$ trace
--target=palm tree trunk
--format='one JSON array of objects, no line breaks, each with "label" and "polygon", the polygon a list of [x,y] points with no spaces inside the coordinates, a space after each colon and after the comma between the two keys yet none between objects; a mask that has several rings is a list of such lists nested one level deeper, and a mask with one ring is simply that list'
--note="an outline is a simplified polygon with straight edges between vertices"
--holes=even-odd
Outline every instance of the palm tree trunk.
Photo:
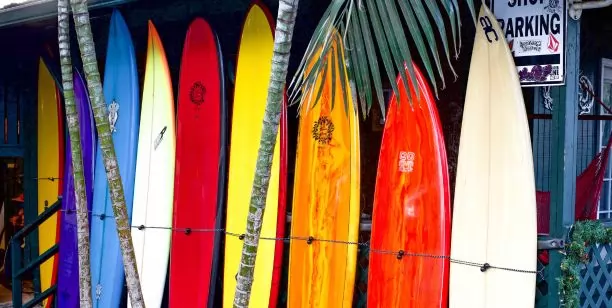
[{"label": "palm tree trunk", "polygon": [[89,249],[89,230],[87,200],[86,196],[83,169],[79,119],[76,108],[74,95],[72,66],[70,50],[69,21],[69,9],[68,0],[58,0],[58,42],[60,55],[63,91],[64,93],[67,124],[69,132],[72,161],[66,163],[72,163],[76,198],[77,230],[78,259],[79,269],[79,289],[80,307],[88,308],[92,307],[91,284]]},{"label": "palm tree trunk", "polygon": [[286,80],[294,27],[298,8],[299,0],[280,0],[277,18],[274,43],[274,49],[266,108],[264,116],[261,141],[259,149],[255,175],[247,220],[247,228],[245,236],[240,266],[238,271],[234,302],[234,307],[248,307],[250,298],[257,252],[270,176],[274,151],[280,118],[281,106]]},{"label": "palm tree trunk", "polygon": [[108,114],[102,87],[91,29],[87,4],[87,0],[70,0],[73,12],[74,20],[85,74],[95,119],[97,131],[105,167],[113,210],[122,253],[129,297],[133,308],[145,307],[138,275],[134,251],[125,201],[124,192],[108,120]]}]

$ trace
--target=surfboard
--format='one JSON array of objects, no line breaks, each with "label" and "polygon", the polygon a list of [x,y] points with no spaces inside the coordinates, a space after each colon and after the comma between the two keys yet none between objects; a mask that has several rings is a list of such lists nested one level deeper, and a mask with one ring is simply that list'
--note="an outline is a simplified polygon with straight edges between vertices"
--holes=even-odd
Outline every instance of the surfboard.
[{"label": "surfboard", "polygon": [[489,269],[452,262],[450,266],[449,293],[449,306],[477,308],[484,307],[534,307],[536,274],[503,270],[496,267],[535,271],[537,263],[536,196],[531,144],[527,116],[515,64],[504,35],[494,15],[484,4],[479,13],[466,93],[460,140],[452,226],[451,259],[491,265]]},{"label": "surfboard", "polygon": [[[287,133],[287,98],[285,94],[281,107],[281,116],[279,129],[280,143],[280,156],[279,160],[280,164],[279,195],[279,199],[277,217],[277,227],[276,238],[285,238],[287,211],[286,205],[287,195],[287,160],[288,151],[287,144],[288,140]],[[274,262],[270,298],[268,308],[274,308],[278,307],[279,296],[281,289],[281,281],[283,270],[284,252],[285,242],[280,240],[275,242]]]},{"label": "surfboard", "polygon": [[[236,82],[233,104],[228,185],[226,231],[241,234],[246,233],[246,224],[261,135],[271,69],[273,47],[272,16],[267,8],[257,0],[250,7],[243,25],[237,63]],[[275,261],[275,241],[261,240],[259,244],[249,307],[265,307],[269,305],[272,287],[272,280]],[[277,237],[278,209],[283,207],[279,198],[279,179],[287,175],[280,174],[281,145],[280,134],[277,134],[271,173],[260,237]],[[238,271],[244,242],[235,236],[225,236],[225,247],[223,295],[223,307],[232,307],[235,293],[236,282],[235,277]],[[279,132],[283,131],[284,122],[279,125]]]},{"label": "surfboard", "polygon": [[[111,17],[104,73],[103,89],[109,114],[113,140],[123,186],[128,219],[131,219],[133,200],[140,110],[139,89],[134,48],[129,30],[119,10],[114,10]],[[114,217],[102,152],[98,143],[95,158],[94,185],[90,242],[90,253],[93,306],[101,308],[120,306],[124,282],[124,267]]]},{"label": "surfboard", "polygon": [[[77,213],[75,187],[70,138],[66,129],[65,149],[66,157],[64,171],[63,192],[60,233],[60,242],[58,276],[58,306],[67,308],[74,307],[80,307],[79,282],[79,267],[77,234],[78,230],[77,223]],[[96,140],[93,114],[90,103],[87,88],[79,72],[75,70],[73,79],[75,102],[78,114],[81,140],[82,170],[85,183],[86,203],[87,210],[91,212],[91,207],[93,195],[93,180],[94,160]],[[92,216],[88,212],[88,217]]]},{"label": "surfboard", "polygon": [[[388,110],[379,157],[374,197],[370,246],[371,252],[369,257],[367,302],[369,307],[394,307],[404,305],[410,307],[447,307],[449,259],[414,256],[408,254],[448,256],[450,248],[450,200],[447,162],[442,130],[434,98],[426,81],[419,68],[414,66],[419,94],[418,98],[409,81],[411,98],[399,76],[396,83],[400,92],[399,100],[394,93],[389,101]],[[379,253],[375,251],[393,251],[397,254]],[[400,256],[400,250],[406,254]]]},{"label": "surfboard", "polygon": [[188,29],[183,49],[178,94],[176,156],[174,188],[174,215],[169,277],[169,306],[174,307],[213,307],[217,276],[217,268],[219,260],[221,233],[212,231],[221,228],[221,218],[224,210],[226,179],[226,150],[228,141],[227,104],[225,98],[223,63],[220,45],[217,37],[207,22],[201,18],[195,18]]},{"label": "surfboard", "polygon": [[[360,206],[359,192],[360,188],[360,163],[359,130],[356,110],[349,88],[345,70],[344,47],[339,32],[333,31],[330,51],[325,55],[327,68],[318,78],[312,87],[303,94],[306,99],[300,109],[293,196],[291,237],[312,238],[312,241],[300,240],[292,240],[290,245],[288,283],[288,307],[352,307],[353,295],[357,256],[357,245],[349,245],[341,243],[333,243],[328,241],[358,242]],[[322,50],[319,50],[309,62],[307,69],[311,69]],[[341,78],[345,79],[346,91],[342,91]],[[320,99],[316,101],[321,83],[323,83]]]},{"label": "surfboard", "polygon": [[[45,63],[41,57],[39,64],[37,118],[38,123],[37,128],[38,134],[37,149],[38,147],[37,162],[38,194],[38,214],[42,213],[46,207],[50,206],[56,202],[63,189],[64,153],[64,128],[63,109],[58,90],[52,77]],[[52,247],[58,242],[60,221],[59,213],[55,213],[41,225],[38,230],[39,244],[38,251],[40,255]],[[56,283],[57,265],[57,254],[40,265],[40,278],[41,288],[43,292]],[[50,296],[42,305],[47,306],[55,300]]]},{"label": "surfboard", "polygon": [[[160,38],[152,22],[148,22],[149,31],[147,59],[141,110],[132,218],[132,237],[145,305],[149,307],[160,307],[164,291],[169,258],[172,221],[174,181],[176,136],[175,131],[175,115],[172,88],[166,57]],[[128,298],[128,307],[132,306]]]}]

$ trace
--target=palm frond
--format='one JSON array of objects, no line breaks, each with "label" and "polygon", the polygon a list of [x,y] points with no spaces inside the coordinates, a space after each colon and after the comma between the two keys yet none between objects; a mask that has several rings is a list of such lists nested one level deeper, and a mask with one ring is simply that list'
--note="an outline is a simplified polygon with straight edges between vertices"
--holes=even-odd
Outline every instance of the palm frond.
[{"label": "palm frond", "polygon": [[[314,81],[319,74],[319,72],[322,67],[320,62],[322,57],[315,63],[314,68],[307,73],[305,71],[307,62],[322,45],[328,45],[330,33],[337,23],[339,12],[347,0],[333,0],[330,4],[322,17],[314,32],[296,73],[289,86],[291,88],[300,89],[302,84],[314,83]],[[289,99],[292,103],[296,97],[297,92],[293,91]]]},{"label": "palm frond", "polygon": [[370,73],[364,45],[356,9],[351,10],[352,19],[357,25],[349,28],[349,32],[354,39],[352,43],[353,47],[356,51],[356,57],[354,57],[353,63],[357,63],[356,69],[360,71],[361,80],[363,84],[362,90],[366,93],[362,96],[365,100],[361,102],[363,114],[368,114],[372,100],[372,93],[370,79]]},{"label": "palm frond", "polygon": [[451,69],[456,81],[457,75],[453,68],[451,63],[450,56],[448,41],[446,30],[440,9],[435,3],[434,1],[424,1],[428,9],[430,14],[434,20],[438,29],[445,54],[448,64]]},{"label": "palm frond", "polygon": [[[319,63],[323,64],[324,70],[320,72],[324,73],[323,74],[322,79],[321,81],[312,107],[316,106],[321,97],[323,93],[324,86],[326,82],[327,76],[329,75],[329,71],[330,67],[327,65],[327,61],[326,59]],[[308,108],[312,108],[309,105]],[[314,84],[314,79],[313,82]]]},{"label": "palm frond", "polygon": [[[361,72],[358,61],[357,48],[353,47],[355,39],[353,33],[348,31],[347,30],[343,23],[341,23],[341,32],[346,33],[347,37],[347,42],[345,45],[345,51],[350,54],[345,59],[347,63],[346,67],[347,75],[349,81],[349,85],[351,85],[351,91],[354,91],[353,99],[356,104],[355,108],[357,109],[360,104],[362,109],[362,113],[365,119],[365,95],[364,84],[362,79]],[[346,105],[345,108],[349,108]]]},{"label": "palm frond", "polygon": [[457,31],[460,26],[460,21],[457,20],[457,15],[455,14],[454,7],[451,3],[451,0],[440,0],[440,1],[450,20],[451,31],[452,35],[455,54],[455,58],[457,58],[459,54],[460,45],[461,45],[460,41],[460,37],[458,37],[458,33]]},{"label": "palm frond", "polygon": [[[427,53],[427,49],[425,45],[425,42],[419,30],[418,19],[414,15],[413,11],[408,6],[405,2],[400,2],[399,4],[401,11],[408,26],[409,31],[415,43],[417,50],[419,53],[424,64],[427,73],[434,87],[437,88],[434,74],[431,66],[431,62]],[[411,64],[406,67],[412,68]]]},{"label": "palm frond", "polygon": [[[393,64],[388,44],[392,45],[391,42],[387,42],[383,26],[380,19],[379,14],[373,0],[366,0],[367,5],[359,10],[361,25],[364,33],[364,37],[369,28],[367,24],[366,15],[369,15],[377,42],[379,47],[378,50],[381,55],[386,73],[389,80],[393,80],[395,76],[395,72],[393,68]],[[368,53],[371,67],[373,64],[372,71],[379,68],[375,64],[376,53],[373,46],[373,42],[365,46]],[[382,99],[384,100],[382,88],[382,82],[380,85],[380,89],[377,83],[376,76],[373,74],[375,84],[380,104]],[[391,87],[396,95],[399,95],[399,91],[395,83],[391,83]]]},{"label": "palm frond", "polygon": [[[446,88],[445,87],[445,83],[439,57],[438,55],[436,41],[434,37],[433,30],[429,22],[421,22],[420,25],[427,40],[428,45],[433,55],[434,60],[442,83],[442,89]],[[411,0],[410,2],[412,5],[412,9],[416,16],[418,21],[428,20],[427,15],[423,6],[421,0]],[[437,88],[438,87],[434,86],[434,91],[437,98]],[[401,1],[400,5],[405,2]],[[433,76],[431,80],[434,80]]]},{"label": "palm frond", "polygon": [[[331,58],[332,63],[331,68],[331,78],[332,82],[336,82],[336,69],[338,66],[338,61],[337,61],[335,49],[338,49],[333,47],[332,46],[331,53],[332,51]],[[332,85],[331,90],[331,109],[333,109],[335,105],[336,95],[336,87]]]},{"label": "palm frond", "polygon": [[[348,74],[347,68],[351,65],[338,65],[339,67],[340,81],[343,101],[344,109],[345,107],[345,113],[349,114],[348,113],[348,104],[351,102],[348,102],[347,88],[351,91],[346,82]],[[334,65],[341,64],[343,59],[343,55],[340,48],[335,48],[336,53],[333,55],[336,60]]]},{"label": "palm frond", "polygon": [[[417,85],[414,69],[411,64],[413,59],[411,52],[416,51],[437,96],[438,85],[436,77],[440,79],[442,90],[445,86],[443,68],[435,33],[438,33],[446,61],[456,79],[457,75],[452,67],[450,57],[451,52],[449,40],[453,40],[454,56],[458,57],[461,41],[460,29],[461,25],[459,0],[332,0],[316,28],[298,68],[289,86],[291,103],[299,102],[300,107],[304,101],[316,104],[323,89],[311,89],[316,85],[316,81],[320,74],[328,75],[329,66],[326,60],[328,52],[332,52],[330,59],[332,67],[339,67],[339,76],[335,76],[336,70],[331,70],[333,80],[340,78],[340,89],[343,93],[343,104],[347,111],[349,102],[361,106],[364,118],[369,112],[376,96],[383,118],[387,112],[383,94],[382,68],[395,94],[399,94],[398,85],[395,80],[399,73],[402,87],[409,88],[409,84]],[[341,55],[339,49],[331,47],[332,35],[338,35],[336,30],[340,30],[340,38],[344,40],[345,54]],[[473,0],[466,0],[474,22],[476,17]],[[347,91],[353,91],[354,101],[347,101]],[[446,22],[450,24],[451,36],[447,36]],[[406,32],[410,33],[411,40],[407,40]],[[307,63],[315,63],[308,69]],[[311,100],[313,93],[316,100]]]},{"label": "palm frond", "polygon": [[[410,81],[415,80],[416,76],[412,65],[406,66],[405,67],[404,62],[411,63],[412,61],[406,38],[403,31],[403,27],[400,19],[396,11],[395,0],[385,0],[386,6],[382,7],[382,2],[379,2],[379,11],[387,14],[383,17],[383,20],[388,17],[390,24],[385,26],[389,37],[393,37],[395,33],[398,37],[397,44],[398,50],[397,54],[394,54],[397,68],[401,76],[403,85],[405,89],[409,88],[408,83],[408,79],[406,75],[406,67],[411,77]],[[415,87],[417,97],[421,96],[415,84],[412,85]],[[407,60],[402,59],[402,55],[406,56]],[[429,58],[423,59],[429,63]],[[390,82],[395,82],[392,78]],[[395,96],[400,96],[397,92]]]},{"label": "palm frond", "polygon": [[[387,39],[393,58],[395,66],[406,82],[402,83],[407,88],[407,78],[405,73],[404,60],[403,55],[410,55],[407,48],[404,50],[400,51],[400,47],[398,42],[402,39],[397,35],[402,35],[404,42],[406,37],[403,37],[403,27],[400,26],[399,29],[394,29],[392,23],[389,19],[385,5],[382,1],[368,0],[369,9],[374,12],[377,12],[382,22],[382,28],[387,37]],[[399,97],[399,91],[394,81],[396,76],[395,71],[391,71],[388,75],[391,85],[395,95]],[[413,72],[411,72],[411,79],[414,77]],[[374,7],[374,2],[376,2],[376,7]],[[375,28],[376,25],[372,24]],[[394,0],[390,0],[392,3]]]},{"label": "palm frond", "polygon": [[473,22],[476,23],[477,16],[476,14],[475,7],[473,1],[469,0],[471,1],[466,1],[469,9],[472,16]]}]

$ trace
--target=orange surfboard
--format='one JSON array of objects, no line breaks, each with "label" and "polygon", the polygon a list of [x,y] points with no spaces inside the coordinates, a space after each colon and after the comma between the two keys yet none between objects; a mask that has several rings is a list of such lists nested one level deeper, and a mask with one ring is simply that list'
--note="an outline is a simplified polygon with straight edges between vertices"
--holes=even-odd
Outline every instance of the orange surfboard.
[{"label": "orange surfboard", "polygon": [[[357,114],[343,69],[345,64],[344,53],[341,36],[335,31],[332,46],[326,56],[328,65],[326,79],[321,73],[310,91],[314,91],[311,96],[307,91],[303,96],[309,99],[304,101],[300,114],[300,118],[295,173],[292,217],[291,236],[306,238],[311,237],[312,241],[300,240],[293,240],[290,245],[288,284],[288,307],[348,308],[352,305],[357,253],[357,246],[330,242],[325,240],[357,242],[358,238],[360,205],[359,200],[360,177],[359,170],[359,136]],[[315,103],[319,87],[324,82],[320,99]],[[316,54],[308,65],[310,70],[319,54]],[[346,92],[342,91],[341,78],[345,78]],[[349,106],[344,108],[345,95]]]},{"label": "orange surfboard", "polygon": [[[447,162],[442,130],[435,103],[425,79],[417,67],[413,65],[415,72],[420,95],[417,101],[416,94],[412,88],[412,107],[403,84],[398,77],[397,83],[400,94],[399,106],[396,95],[391,96],[380,152],[374,200],[368,279],[368,307],[447,307],[448,297],[448,277],[450,264],[448,259],[427,257],[422,255],[448,256],[450,252],[450,201]],[[397,254],[379,253],[375,251],[393,251]]]}]

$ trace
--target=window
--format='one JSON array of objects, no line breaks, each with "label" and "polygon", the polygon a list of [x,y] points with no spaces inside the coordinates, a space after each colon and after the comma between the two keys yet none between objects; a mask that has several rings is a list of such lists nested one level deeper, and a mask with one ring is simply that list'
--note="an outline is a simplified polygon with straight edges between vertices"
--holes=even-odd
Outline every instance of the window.
[{"label": "window", "polygon": [[[601,195],[599,203],[598,214],[598,218],[605,220],[612,219],[612,156],[610,156],[604,177]],[[612,59],[602,59],[601,68],[601,75],[600,96],[603,102],[610,106],[612,105]],[[609,137],[612,132],[612,124],[610,120],[603,120],[599,122],[598,140],[599,150],[600,151],[605,148],[607,142]],[[601,105],[597,104],[600,115],[610,115]]]}]

